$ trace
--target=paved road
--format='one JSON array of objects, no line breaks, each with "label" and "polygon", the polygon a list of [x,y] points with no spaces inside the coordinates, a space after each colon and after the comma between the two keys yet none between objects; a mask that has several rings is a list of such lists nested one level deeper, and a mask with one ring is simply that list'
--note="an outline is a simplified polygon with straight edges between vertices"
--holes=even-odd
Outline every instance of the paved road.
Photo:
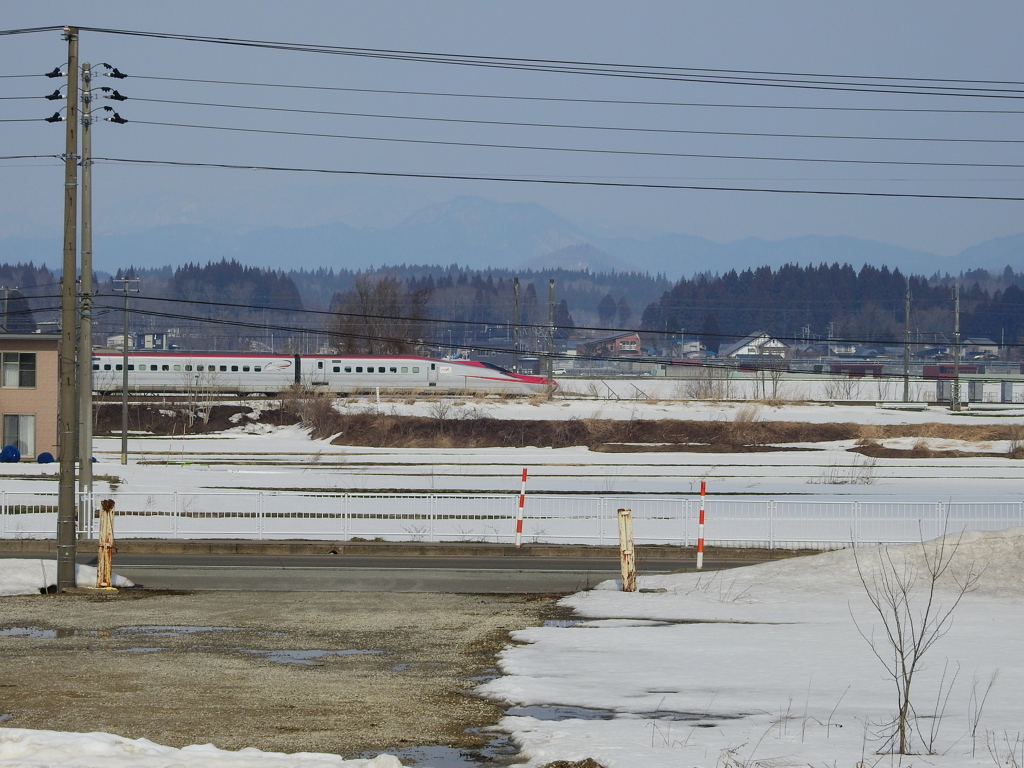
[{"label": "paved road", "polygon": [[[433,592],[472,593],[564,593],[582,590],[619,576],[619,559],[600,557],[525,557],[342,555],[155,554],[131,553],[115,555],[114,571],[147,588],[185,590]],[[693,558],[654,558],[637,563],[641,574],[668,573],[695,569]],[[752,564],[753,560],[718,560],[707,558],[704,565],[708,570]],[[95,563],[95,557],[79,556],[79,563]]]}]

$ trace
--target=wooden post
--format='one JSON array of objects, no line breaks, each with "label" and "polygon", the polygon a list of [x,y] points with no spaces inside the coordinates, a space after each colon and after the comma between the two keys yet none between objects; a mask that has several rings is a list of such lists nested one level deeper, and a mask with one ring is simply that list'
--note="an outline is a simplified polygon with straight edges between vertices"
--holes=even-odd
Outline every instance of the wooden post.
[{"label": "wooden post", "polygon": [[622,591],[637,592],[635,556],[633,540],[631,509],[619,509],[618,513],[622,585]]},{"label": "wooden post", "polygon": [[101,500],[101,507],[99,525],[99,539],[96,589],[113,589],[111,583],[112,557],[115,550],[113,529],[114,511],[115,502],[110,499]]}]

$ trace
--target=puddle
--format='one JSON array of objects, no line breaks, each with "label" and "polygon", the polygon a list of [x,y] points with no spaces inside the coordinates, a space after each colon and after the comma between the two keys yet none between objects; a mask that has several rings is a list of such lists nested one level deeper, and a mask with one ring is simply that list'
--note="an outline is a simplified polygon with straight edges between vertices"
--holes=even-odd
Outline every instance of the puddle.
[{"label": "puddle", "polygon": [[128,626],[119,628],[114,631],[119,633],[140,634],[161,637],[180,637],[198,633],[223,631],[228,632],[245,631],[241,628],[216,626],[174,626],[152,625],[142,625],[138,626]]},{"label": "puddle", "polygon": [[2,722],[13,718],[15,714],[8,713],[6,714],[0,714],[0,722]]},{"label": "puddle", "polygon": [[702,727],[715,727],[714,723],[708,721],[742,718],[742,714],[714,714],[690,712],[677,712],[661,710],[648,712],[619,712],[603,709],[572,706],[546,705],[511,707],[504,714],[511,716],[533,717],[534,719],[548,721],[560,721],[574,719],[593,721],[611,720],[617,718],[640,718],[654,720],[676,721],[706,721],[696,724]]},{"label": "puddle", "polygon": [[494,668],[490,668],[483,671],[479,676],[467,677],[465,679],[471,682],[482,683],[490,682],[502,676],[499,670]]},{"label": "puddle", "polygon": [[47,639],[57,638],[58,634],[56,630],[45,629],[38,627],[13,627],[5,629],[0,629],[0,637],[23,637]]},{"label": "puddle", "polygon": [[381,651],[348,649],[349,650],[271,650],[235,649],[242,653],[258,656],[265,660],[280,664],[309,665],[321,665],[320,659],[331,656],[368,655],[383,653]]},{"label": "puddle", "polygon": [[390,671],[398,672],[402,672],[418,668],[444,668],[446,665],[440,662],[409,662],[405,663],[398,663],[391,667]]},{"label": "puddle", "polygon": [[578,626],[581,622],[580,620],[566,619],[553,619],[551,620],[546,620],[542,626],[546,627],[565,628]]},{"label": "puddle", "polygon": [[[483,764],[499,761],[507,763],[517,755],[518,751],[507,736],[500,736],[477,748],[456,748],[445,746],[424,746],[389,749],[388,753],[398,758],[404,766],[415,768],[419,766],[434,768],[476,768]],[[363,753],[357,757],[365,759],[375,757],[377,753]],[[471,733],[479,732],[474,729],[466,732]]]}]

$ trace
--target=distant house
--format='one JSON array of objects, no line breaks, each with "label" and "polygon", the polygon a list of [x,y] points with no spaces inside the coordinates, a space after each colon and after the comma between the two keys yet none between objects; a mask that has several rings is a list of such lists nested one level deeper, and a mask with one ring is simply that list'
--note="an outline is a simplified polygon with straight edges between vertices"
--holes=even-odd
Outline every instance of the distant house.
[{"label": "distant house", "polygon": [[789,357],[790,347],[784,343],[772,337],[765,332],[759,331],[731,344],[722,346],[719,351],[719,356],[723,359],[731,359],[775,357],[782,359]]},{"label": "distant house", "polygon": [[597,339],[577,342],[576,346],[577,354],[581,355],[601,357],[618,357],[641,356],[644,352],[639,334],[635,332],[628,332]]},{"label": "distant house", "polygon": [[0,413],[2,417],[2,446],[16,446],[24,459],[33,459],[41,453],[48,452],[58,458],[57,435],[58,431],[57,416],[59,396],[59,339],[57,335],[29,334],[0,334]]},{"label": "distant house", "polygon": [[984,337],[973,337],[964,339],[961,345],[962,349],[962,355],[969,359],[991,359],[998,358],[1000,349],[998,344],[992,340]]}]

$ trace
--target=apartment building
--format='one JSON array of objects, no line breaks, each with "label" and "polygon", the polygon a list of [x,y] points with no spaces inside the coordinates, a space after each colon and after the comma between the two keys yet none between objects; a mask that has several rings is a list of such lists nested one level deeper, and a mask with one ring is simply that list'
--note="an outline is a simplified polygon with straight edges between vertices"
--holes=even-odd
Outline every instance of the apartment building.
[{"label": "apartment building", "polygon": [[2,446],[15,445],[22,455],[22,460],[33,460],[42,453],[47,452],[58,458],[57,434],[58,430],[59,374],[59,337],[55,335],[0,333],[0,417],[2,421]]}]

